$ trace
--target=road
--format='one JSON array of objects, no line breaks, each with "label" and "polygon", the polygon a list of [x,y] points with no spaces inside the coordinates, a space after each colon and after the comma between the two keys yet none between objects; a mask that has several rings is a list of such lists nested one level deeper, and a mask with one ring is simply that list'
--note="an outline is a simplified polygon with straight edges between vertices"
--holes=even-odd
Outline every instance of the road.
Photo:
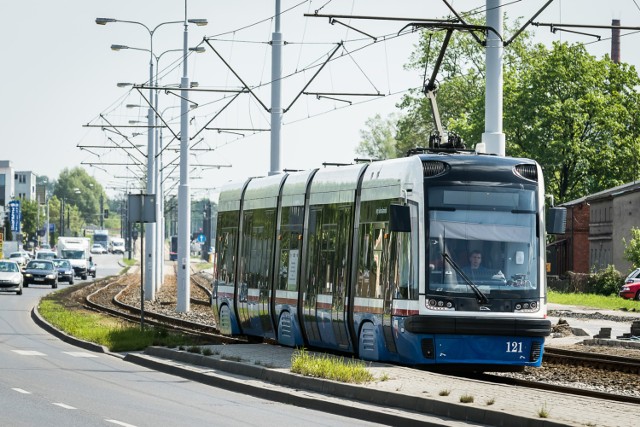
[{"label": "road", "polygon": [[[0,401],[0,425],[23,426],[47,425],[84,426],[103,426],[107,425],[136,426],[266,425],[368,425],[353,419],[341,417],[230,392],[137,366],[110,355],[89,352],[70,345],[48,334],[33,323],[29,313],[40,297],[52,291],[50,287],[33,285],[25,289],[22,295],[0,293]],[[118,272],[117,255],[94,255],[98,277]],[[60,283],[59,288],[70,286]]]}]

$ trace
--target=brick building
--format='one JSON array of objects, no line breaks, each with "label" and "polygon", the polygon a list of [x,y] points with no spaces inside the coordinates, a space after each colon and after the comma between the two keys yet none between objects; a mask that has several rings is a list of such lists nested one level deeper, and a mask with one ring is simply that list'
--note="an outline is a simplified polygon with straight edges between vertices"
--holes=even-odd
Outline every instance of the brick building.
[{"label": "brick building", "polygon": [[624,257],[624,240],[628,242],[631,237],[631,228],[640,228],[640,182],[633,182],[602,191],[561,205],[567,208],[567,220],[566,233],[547,246],[548,252],[548,260],[551,265],[550,274],[562,275],[567,272],[587,273],[605,268],[609,265],[614,265],[617,270],[625,274],[633,267]]}]

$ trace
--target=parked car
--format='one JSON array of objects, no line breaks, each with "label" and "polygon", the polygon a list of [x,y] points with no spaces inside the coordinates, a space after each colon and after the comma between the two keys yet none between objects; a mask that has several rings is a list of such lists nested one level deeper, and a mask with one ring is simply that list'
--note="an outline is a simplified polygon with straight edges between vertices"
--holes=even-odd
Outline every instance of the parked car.
[{"label": "parked car", "polygon": [[13,252],[9,254],[9,259],[15,261],[22,268],[26,265],[29,259],[23,252]]},{"label": "parked car", "polygon": [[23,275],[17,262],[10,260],[0,260],[0,291],[5,292],[16,292],[17,295],[22,295],[23,287]]},{"label": "parked car", "polygon": [[107,253],[107,251],[101,244],[97,243],[93,244],[90,250],[91,253],[94,254],[102,254]]},{"label": "parked car", "polygon": [[634,299],[640,302],[640,268],[637,268],[627,276],[624,284],[620,290],[619,294],[621,298],[630,299]]},{"label": "parked car", "polygon": [[58,272],[58,281],[67,282],[71,285],[75,284],[74,283],[74,271],[71,265],[69,260],[65,259],[53,259],[52,261]]},{"label": "parked car", "polygon": [[51,285],[53,289],[58,287],[58,272],[52,261],[48,260],[30,260],[23,271],[24,279],[23,286],[27,287],[31,284],[40,284]]}]

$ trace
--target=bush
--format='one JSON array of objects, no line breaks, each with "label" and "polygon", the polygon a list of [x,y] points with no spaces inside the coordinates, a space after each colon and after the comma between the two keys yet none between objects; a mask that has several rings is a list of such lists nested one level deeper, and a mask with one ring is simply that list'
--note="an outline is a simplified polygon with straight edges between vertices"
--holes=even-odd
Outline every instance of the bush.
[{"label": "bush", "polygon": [[620,272],[616,270],[614,266],[609,265],[604,269],[596,272],[589,278],[589,286],[593,293],[606,296],[614,294],[617,294],[624,282],[624,278]]}]

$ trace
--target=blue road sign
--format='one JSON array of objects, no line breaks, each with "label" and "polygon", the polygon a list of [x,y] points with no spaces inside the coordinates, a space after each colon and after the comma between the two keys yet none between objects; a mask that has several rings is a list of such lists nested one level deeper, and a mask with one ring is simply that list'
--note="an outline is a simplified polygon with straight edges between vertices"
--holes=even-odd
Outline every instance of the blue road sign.
[{"label": "blue road sign", "polygon": [[199,234],[197,238],[197,242],[199,243],[203,243],[207,240],[206,239],[204,234]]},{"label": "blue road sign", "polygon": [[20,233],[21,229],[21,206],[19,200],[15,200],[8,203],[9,207],[9,216],[11,224],[11,231],[16,233]]}]

